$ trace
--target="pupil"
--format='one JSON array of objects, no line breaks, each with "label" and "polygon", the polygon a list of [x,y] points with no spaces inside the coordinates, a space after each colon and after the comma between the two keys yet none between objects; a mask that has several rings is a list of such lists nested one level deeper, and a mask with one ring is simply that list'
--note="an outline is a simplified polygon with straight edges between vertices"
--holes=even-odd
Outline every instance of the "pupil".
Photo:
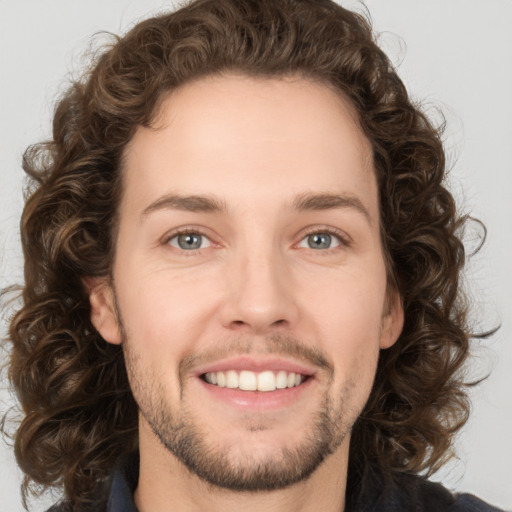
[{"label": "pupil", "polygon": [[200,235],[189,234],[179,235],[178,242],[180,248],[185,249],[196,249],[200,248],[201,244],[201,239]]},{"label": "pupil", "polygon": [[313,234],[315,235],[310,235],[309,240],[309,246],[314,249],[322,249],[329,248],[331,244],[331,236],[327,234]]}]

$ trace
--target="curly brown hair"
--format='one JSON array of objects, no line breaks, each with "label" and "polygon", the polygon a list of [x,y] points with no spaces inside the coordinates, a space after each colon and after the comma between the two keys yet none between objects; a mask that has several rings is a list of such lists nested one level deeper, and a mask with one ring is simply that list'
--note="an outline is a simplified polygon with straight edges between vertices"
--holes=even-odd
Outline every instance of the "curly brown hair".
[{"label": "curly brown hair", "polygon": [[137,449],[137,408],[129,388],[121,348],[105,342],[91,324],[88,293],[83,284],[84,278],[110,276],[114,251],[124,149],[139,126],[150,126],[162,97],[169,91],[196,78],[234,70],[250,76],[276,77],[298,74],[326,84],[348,97],[359,113],[360,126],[372,144],[380,197],[382,241],[387,261],[389,283],[401,293],[406,321],[398,343],[381,353],[374,388],[351,437],[351,461],[376,466],[387,476],[399,472],[434,472],[449,456],[453,436],[466,421],[469,409],[462,368],[468,354],[470,334],[467,322],[467,303],[458,284],[465,257],[460,232],[467,218],[459,216],[452,196],[445,186],[445,159],[440,132],[410,99],[393,66],[376,44],[368,19],[327,0],[197,0],[177,11],[145,20],[109,45],[82,79],[75,81],[56,107],[52,140],[27,149],[22,165],[32,182],[20,225],[26,267],[22,304],[9,325],[11,348],[9,376],[25,415],[15,435],[15,456],[26,476],[23,487],[25,496],[32,482],[42,486],[61,486],[74,511],[83,509],[120,456]]}]

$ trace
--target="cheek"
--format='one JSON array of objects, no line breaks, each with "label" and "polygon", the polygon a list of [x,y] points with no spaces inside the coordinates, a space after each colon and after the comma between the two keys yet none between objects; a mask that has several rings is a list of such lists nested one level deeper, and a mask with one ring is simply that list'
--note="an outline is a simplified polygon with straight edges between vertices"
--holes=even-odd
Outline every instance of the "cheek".
[{"label": "cheek", "polygon": [[343,316],[344,323],[339,325],[339,336],[333,337],[329,351],[334,363],[334,379],[344,386],[350,386],[355,383],[362,394],[370,390],[375,373],[380,350],[379,346],[380,322],[375,322],[374,318],[369,318],[365,315],[357,315],[358,311],[352,311],[355,314]]},{"label": "cheek", "polygon": [[331,323],[332,328],[322,340],[329,342],[325,349],[332,361],[334,370],[333,375],[332,390],[333,396],[341,396],[344,407],[351,411],[357,416],[361,411],[368,398],[374,381],[380,350],[379,346],[381,327],[382,303],[369,299],[369,294],[354,292],[349,296],[339,300],[336,308],[331,308],[331,318],[337,320]]},{"label": "cheek", "polygon": [[169,272],[149,270],[143,273],[126,273],[133,278],[119,277],[118,304],[128,336],[137,346],[144,347],[145,352],[152,353],[157,360],[168,357],[178,357],[192,348],[204,329],[212,310],[212,285],[204,280],[184,275],[178,276]]},{"label": "cheek", "polygon": [[315,330],[314,337],[319,340],[327,354],[331,357],[336,371],[336,378],[344,381],[360,379],[371,383],[375,371],[380,349],[380,338],[384,308],[386,283],[378,273],[372,276],[362,273],[353,274],[342,276],[338,281],[331,280],[316,288],[316,293],[310,293],[310,318]]},{"label": "cheek", "polygon": [[380,276],[368,277],[362,273],[358,274],[343,275],[337,279],[328,279],[323,282],[316,280],[316,286],[307,291],[303,296],[308,297],[309,308],[312,319],[316,319],[317,326],[321,329],[327,329],[331,332],[329,338],[335,337],[344,345],[349,346],[375,342],[377,346],[384,312],[386,289],[385,279],[380,279]]},{"label": "cheek", "polygon": [[[179,399],[177,394],[180,387],[179,364],[195,345],[202,329],[200,312],[203,308],[202,303],[188,287],[182,288],[168,282],[162,275],[156,279],[152,277],[147,279],[144,286],[128,288],[119,291],[119,303],[127,338],[125,349],[127,362],[131,366],[130,379],[132,389],[138,403],[144,408],[148,409],[153,397],[161,395],[162,391],[171,401]],[[147,382],[146,387],[141,387],[141,382]]]}]

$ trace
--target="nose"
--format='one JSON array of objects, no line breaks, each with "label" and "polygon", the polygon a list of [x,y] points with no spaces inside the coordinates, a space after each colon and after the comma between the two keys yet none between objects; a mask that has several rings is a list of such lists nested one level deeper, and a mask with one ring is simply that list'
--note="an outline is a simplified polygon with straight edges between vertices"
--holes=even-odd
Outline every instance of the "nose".
[{"label": "nose", "polygon": [[226,288],[227,292],[221,308],[222,325],[230,330],[243,331],[247,333],[264,335],[280,330],[292,328],[296,323],[299,317],[294,285],[290,270],[287,266],[283,256],[269,251],[265,254],[254,254],[239,258],[231,264],[227,279]]}]

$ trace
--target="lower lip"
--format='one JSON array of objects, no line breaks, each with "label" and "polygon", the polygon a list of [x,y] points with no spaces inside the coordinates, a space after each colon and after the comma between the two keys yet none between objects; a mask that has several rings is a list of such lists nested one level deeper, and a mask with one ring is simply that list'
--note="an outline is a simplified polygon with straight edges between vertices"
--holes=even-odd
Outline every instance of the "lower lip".
[{"label": "lower lip", "polygon": [[246,410],[273,410],[288,407],[292,405],[298,401],[304,392],[310,388],[314,379],[310,377],[298,386],[292,388],[278,389],[271,391],[264,392],[258,391],[244,391],[237,389],[222,387],[210,384],[198,378],[199,381],[205,390],[215,399],[231,405],[232,406]]}]

